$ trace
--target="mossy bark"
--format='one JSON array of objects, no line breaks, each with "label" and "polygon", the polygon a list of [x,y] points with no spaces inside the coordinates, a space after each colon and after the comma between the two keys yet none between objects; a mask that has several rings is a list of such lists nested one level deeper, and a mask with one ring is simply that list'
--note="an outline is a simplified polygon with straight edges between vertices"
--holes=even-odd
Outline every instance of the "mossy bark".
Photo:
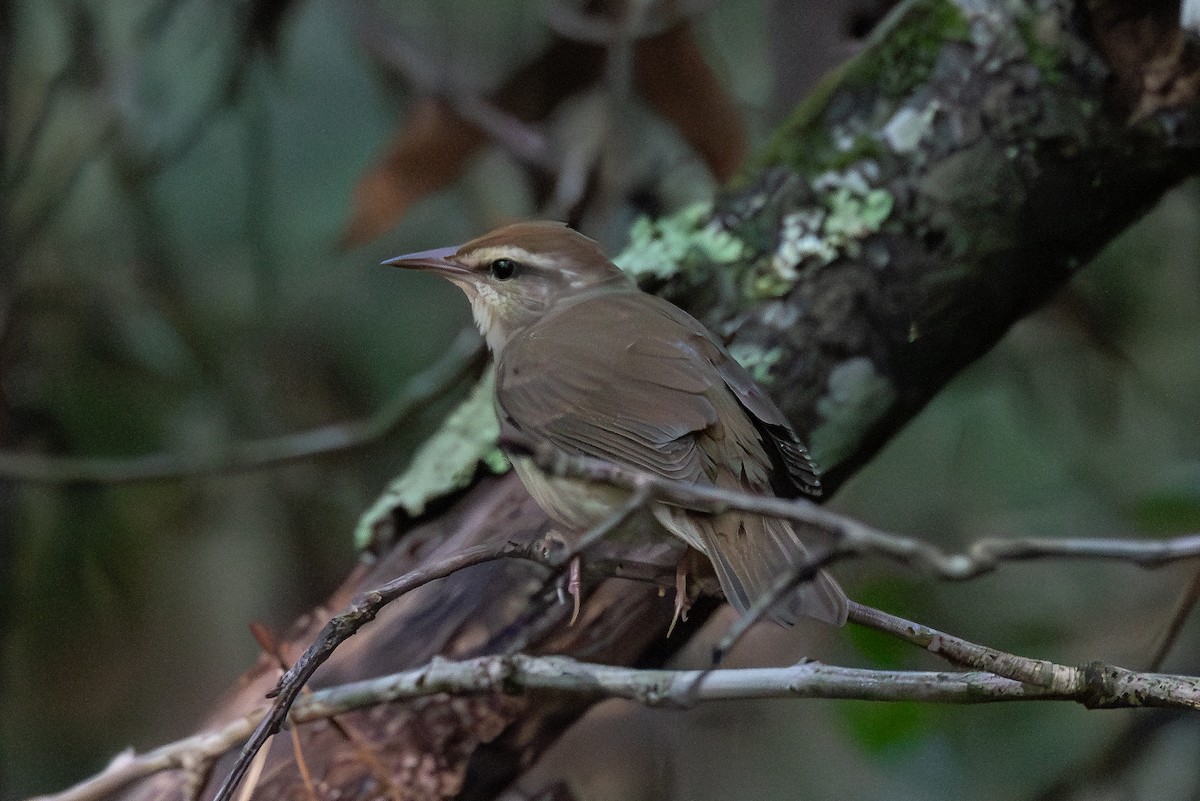
[{"label": "mossy bark", "polygon": [[[876,35],[874,45],[834,74],[785,123],[736,188],[716,200],[709,215],[693,222],[696,231],[716,226],[744,245],[744,256],[716,267],[727,274],[715,282],[702,261],[671,277],[662,288],[730,337],[732,348],[771,355],[771,376],[792,420],[808,435],[831,488],[864,463],[958,371],[992,347],[1012,324],[1051,296],[1110,239],[1149,209],[1161,194],[1197,169],[1194,100],[1120,92],[1131,79],[1116,72],[1101,54],[1106,50],[1128,51],[1138,43],[1126,32],[1098,28],[1108,9],[1097,2],[1083,9],[1065,2],[977,3],[924,0],[903,5]],[[1195,57],[1180,49],[1173,83],[1194,81]],[[1158,31],[1163,54],[1173,49],[1167,29]],[[713,285],[733,288],[723,296],[710,291]]]}]

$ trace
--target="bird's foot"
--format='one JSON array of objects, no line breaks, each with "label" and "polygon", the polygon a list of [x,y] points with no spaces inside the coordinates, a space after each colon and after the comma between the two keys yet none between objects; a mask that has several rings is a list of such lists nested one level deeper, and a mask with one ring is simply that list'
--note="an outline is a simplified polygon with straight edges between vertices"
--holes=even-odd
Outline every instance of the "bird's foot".
[{"label": "bird's foot", "polygon": [[677,623],[681,620],[686,622],[688,613],[692,605],[687,589],[688,569],[688,556],[687,554],[677,563],[675,583],[676,593],[674,614],[666,636],[670,637]]},{"label": "bird's foot", "polygon": [[581,560],[579,556],[576,556],[571,559],[568,567],[567,592],[573,599],[574,606],[572,615],[568,625],[573,626],[579,615],[581,603]]},{"label": "bird's foot", "polygon": [[582,584],[582,561],[579,555],[572,555],[569,539],[559,532],[551,529],[535,545],[535,552],[552,564],[562,564],[561,560],[566,559],[567,575],[556,575],[554,588],[559,604],[566,604],[568,595],[573,599],[573,612],[568,625],[573,625],[578,618],[581,606]]},{"label": "bird's foot", "polygon": [[532,547],[536,555],[550,563],[554,563],[566,558],[572,552],[572,541],[566,535],[556,530],[549,530],[533,543]]}]

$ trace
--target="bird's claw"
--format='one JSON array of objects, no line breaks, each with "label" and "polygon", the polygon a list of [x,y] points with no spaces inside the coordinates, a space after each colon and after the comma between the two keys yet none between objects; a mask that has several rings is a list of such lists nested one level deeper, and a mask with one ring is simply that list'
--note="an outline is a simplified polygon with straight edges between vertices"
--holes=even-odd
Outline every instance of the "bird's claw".
[{"label": "bird's claw", "polygon": [[687,569],[685,563],[686,557],[677,564],[675,582],[676,596],[675,601],[674,614],[666,636],[670,637],[677,623],[681,620],[686,622],[688,618],[688,612],[692,605],[687,589]]},{"label": "bird's claw", "polygon": [[571,559],[568,569],[567,592],[573,597],[574,605],[572,616],[568,625],[573,626],[579,615],[581,603],[581,561],[579,556],[576,556]]}]

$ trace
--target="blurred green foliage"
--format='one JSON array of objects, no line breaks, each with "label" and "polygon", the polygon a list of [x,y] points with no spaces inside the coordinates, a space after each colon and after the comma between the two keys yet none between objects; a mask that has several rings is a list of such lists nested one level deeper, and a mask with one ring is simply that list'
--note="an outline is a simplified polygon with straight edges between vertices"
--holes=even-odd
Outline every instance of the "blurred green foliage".
[{"label": "blurred green foliage", "polygon": [[[408,375],[437,358],[468,317],[448,288],[376,267],[387,254],[453,241],[475,228],[459,197],[433,198],[384,241],[350,254],[335,251],[351,185],[392,127],[403,102],[366,64],[339,3],[296,3],[276,55],[240,50],[245,6],[194,2],[74,3],[20,2],[13,6],[14,55],[7,78],[6,163],[5,331],[2,344],[5,448],[112,457],[164,452],[187,458],[219,455],[230,442],[278,435],[367,415],[403,386]],[[141,748],[184,734],[257,654],[246,625],[256,619],[279,629],[329,592],[353,561],[353,523],[445,408],[427,409],[412,426],[358,452],[245,474],[109,487],[16,485],[7,491],[0,556],[4,590],[3,695],[0,705],[2,798],[50,790],[93,772],[126,744]],[[426,3],[427,26],[444,25],[433,3]]]}]

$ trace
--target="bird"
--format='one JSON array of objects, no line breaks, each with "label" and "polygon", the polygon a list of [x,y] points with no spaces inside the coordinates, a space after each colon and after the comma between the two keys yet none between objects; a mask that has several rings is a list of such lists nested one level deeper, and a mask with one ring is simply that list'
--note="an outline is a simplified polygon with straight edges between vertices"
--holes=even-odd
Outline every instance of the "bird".
[{"label": "bird", "polygon": [[[461,245],[409,254],[384,261],[385,265],[434,273],[463,289],[491,355],[495,378],[494,404],[501,425],[532,441],[568,455],[590,457],[670,479],[746,493],[784,497],[817,496],[821,491],[819,472],[786,416],[710,330],[691,315],[664,299],[644,291],[607,256],[600,244],[560,222],[526,221],[503,226]],[[806,556],[806,549],[792,522],[734,510],[710,514],[655,500],[650,502],[651,527],[688,545],[677,572],[674,622],[687,614],[686,565],[694,550],[710,561],[726,598],[740,614],[768,592],[777,577]],[[544,472],[529,457],[511,459],[524,487],[553,522],[579,534],[598,525],[629,501],[628,491]],[[830,574],[822,571],[771,607],[768,616],[785,627],[804,615],[838,626],[845,623],[849,601]]]}]

